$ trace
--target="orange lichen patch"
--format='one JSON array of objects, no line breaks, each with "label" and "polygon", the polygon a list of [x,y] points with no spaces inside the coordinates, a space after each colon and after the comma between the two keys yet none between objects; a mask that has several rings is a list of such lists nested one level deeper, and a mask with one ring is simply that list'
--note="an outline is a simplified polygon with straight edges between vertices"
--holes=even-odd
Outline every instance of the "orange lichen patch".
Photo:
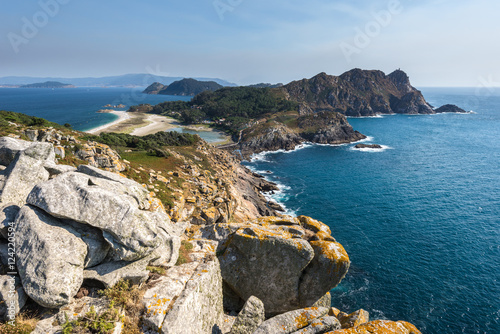
[{"label": "orange lichen patch", "polygon": [[262,217],[255,220],[254,223],[258,224],[262,226],[275,225],[284,225],[288,226],[299,225],[299,223],[298,219],[290,216],[286,216],[278,217],[274,216],[271,216],[267,217]]},{"label": "orange lichen patch", "polygon": [[335,238],[334,238],[328,233],[323,231],[319,231],[314,235],[316,236],[318,240],[322,240],[336,242]]},{"label": "orange lichen patch", "polygon": [[296,317],[295,318],[295,325],[297,330],[309,326],[310,323],[315,319],[317,315],[307,311],[313,311],[318,309],[314,307],[312,308],[307,308]]},{"label": "orange lichen patch", "polygon": [[347,328],[356,327],[366,323],[369,322],[369,314],[366,310],[360,309],[346,316],[341,317],[339,318],[341,325],[342,328]]},{"label": "orange lichen patch", "polygon": [[243,228],[237,231],[236,233],[241,236],[247,238],[256,238],[260,240],[265,240],[273,237],[278,238],[291,239],[293,235],[286,231],[278,229],[275,230],[271,229],[267,229],[256,227],[249,227],[247,228]]},{"label": "orange lichen patch", "polygon": [[317,232],[322,231],[330,235],[331,235],[331,231],[329,227],[325,224],[319,221],[318,221],[306,216],[299,216],[298,219],[303,227],[317,233]]},{"label": "orange lichen patch", "polygon": [[339,262],[350,262],[349,257],[347,253],[343,247],[340,243],[328,241],[321,240],[319,241],[311,241],[310,244],[314,247],[316,255],[322,256],[332,261]]},{"label": "orange lichen patch", "polygon": [[329,316],[333,316],[338,317],[338,316],[341,311],[339,309],[332,307],[329,310],[328,314]]},{"label": "orange lichen patch", "polygon": [[404,322],[400,321],[396,322],[385,320],[377,320],[355,327],[328,332],[327,334],[392,334],[422,334],[416,327],[411,324]]}]

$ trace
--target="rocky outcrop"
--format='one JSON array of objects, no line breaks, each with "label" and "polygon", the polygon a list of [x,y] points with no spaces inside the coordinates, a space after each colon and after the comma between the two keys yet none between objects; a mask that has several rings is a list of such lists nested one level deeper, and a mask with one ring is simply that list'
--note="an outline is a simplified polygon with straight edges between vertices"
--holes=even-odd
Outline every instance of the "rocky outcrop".
[{"label": "rocky outcrop", "polygon": [[120,172],[126,170],[126,165],[121,159],[119,155],[107,145],[95,142],[87,142],[80,148],[75,152],[75,156],[80,159],[88,162],[90,166],[101,168],[109,171]]},{"label": "rocky outcrop", "polygon": [[169,269],[164,276],[151,283],[153,287],[146,291],[143,300],[146,310],[144,322],[149,329],[166,334],[196,333],[205,334],[218,333],[222,325],[223,320],[222,295],[222,280],[219,263],[215,255],[215,245],[208,241],[194,242],[194,252],[191,259],[195,261]]},{"label": "rocky outcrop", "polygon": [[382,149],[382,146],[377,144],[358,144],[354,146],[356,147],[354,148],[361,149]]},{"label": "rocky outcrop", "polygon": [[214,91],[224,87],[223,86],[213,81],[200,81],[193,79],[185,79],[187,78],[174,82],[169,85],[165,86],[157,82],[154,83],[145,89],[142,93],[150,94],[173,95],[189,96],[193,96],[198,94],[204,91]]},{"label": "rocky outcrop", "polygon": [[440,107],[435,110],[436,113],[466,113],[468,112],[463,109],[458,107],[458,106],[450,104],[447,104]]},{"label": "rocky outcrop", "polygon": [[51,180],[36,185],[28,196],[27,202],[60,219],[67,219],[98,228],[102,231],[104,237],[111,246],[110,257],[115,260],[133,261],[146,256],[162,245],[169,244],[162,255],[168,262],[173,253],[168,254],[167,250],[173,248],[173,238],[177,238],[183,231],[177,231],[160,205],[150,197],[148,191],[135,182],[109,172],[105,172],[88,166],[81,166],[78,171],[62,174]]},{"label": "rocky outcrop", "polygon": [[0,320],[6,319],[11,320],[13,316],[17,315],[27,302],[28,298],[21,284],[19,277],[13,276],[2,275],[0,278]]},{"label": "rocky outcrop", "polygon": [[377,320],[359,326],[345,329],[341,329],[325,333],[328,334],[371,334],[375,333],[380,334],[421,334],[421,332],[413,325],[407,322],[401,321],[396,322],[385,320]]},{"label": "rocky outcrop", "polygon": [[[290,334],[307,327],[311,325],[315,319],[325,316],[328,312],[328,308],[308,308],[304,309],[300,309],[281,314],[270,319],[261,324],[252,334]],[[331,327],[328,331],[336,327]]]},{"label": "rocky outcrop", "polygon": [[244,301],[254,295],[264,302],[267,317],[296,309],[312,306],[340,282],[348,270],[350,263],[347,254],[341,245],[335,242],[327,226],[308,217],[290,218],[265,217],[243,224],[220,224],[200,230],[203,237],[218,241],[222,274],[225,284]]},{"label": "rocky outcrop", "polygon": [[420,91],[411,86],[408,76],[402,70],[397,70],[388,75],[380,71],[372,71],[353,69],[339,76],[333,76],[321,73],[310,79],[305,79],[289,83],[281,88],[289,99],[301,103],[300,113],[312,113],[326,110],[338,112],[348,116],[372,116],[378,114],[404,113],[409,114],[434,114],[433,108],[425,101]]},{"label": "rocky outcrop", "polygon": [[360,140],[367,137],[362,134],[353,130],[352,126],[348,123],[345,116],[335,112],[329,111],[322,111],[317,113],[301,115],[297,119],[297,125],[293,127],[287,126],[282,123],[273,121],[264,123],[258,123],[244,130],[239,145],[243,157],[248,159],[252,154],[267,151],[288,150],[293,150],[299,145],[307,142],[323,144],[338,144],[347,143]]}]

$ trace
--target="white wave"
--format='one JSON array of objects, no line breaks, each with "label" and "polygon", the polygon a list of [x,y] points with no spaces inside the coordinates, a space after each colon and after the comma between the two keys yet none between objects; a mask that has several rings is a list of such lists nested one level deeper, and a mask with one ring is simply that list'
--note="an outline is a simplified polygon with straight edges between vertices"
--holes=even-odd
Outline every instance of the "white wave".
[{"label": "white wave", "polygon": [[350,143],[347,145],[352,144],[367,142],[370,142],[374,140],[374,137],[372,136],[367,136],[365,139],[361,139],[361,140]]},{"label": "white wave", "polygon": [[281,149],[274,151],[266,151],[255,154],[253,154],[250,158],[250,162],[254,162],[259,161],[269,162],[267,159],[267,155],[281,153],[287,154],[295,152],[299,150],[313,146],[314,144],[307,142],[296,146],[293,150],[287,150]]},{"label": "white wave", "polygon": [[381,147],[380,149],[376,148],[357,148],[354,146],[351,147],[350,150],[357,151],[375,153],[382,152],[390,149],[394,149],[392,147],[385,145],[380,145]]},{"label": "white wave", "polygon": [[362,118],[383,118],[388,115],[395,115],[393,114],[375,114],[377,115],[369,116],[347,116],[345,117],[349,119],[351,118],[355,119]]}]

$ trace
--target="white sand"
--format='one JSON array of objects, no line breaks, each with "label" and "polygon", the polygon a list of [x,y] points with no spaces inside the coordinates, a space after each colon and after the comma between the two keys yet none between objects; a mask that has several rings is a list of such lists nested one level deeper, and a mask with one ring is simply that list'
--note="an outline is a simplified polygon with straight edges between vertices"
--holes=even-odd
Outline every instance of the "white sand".
[{"label": "white sand", "polygon": [[99,127],[86,131],[86,133],[94,134],[98,132],[102,132],[106,130],[106,129],[122,122],[128,119],[130,119],[130,114],[125,111],[118,111],[112,110],[114,111],[109,112],[119,117],[117,120]]}]

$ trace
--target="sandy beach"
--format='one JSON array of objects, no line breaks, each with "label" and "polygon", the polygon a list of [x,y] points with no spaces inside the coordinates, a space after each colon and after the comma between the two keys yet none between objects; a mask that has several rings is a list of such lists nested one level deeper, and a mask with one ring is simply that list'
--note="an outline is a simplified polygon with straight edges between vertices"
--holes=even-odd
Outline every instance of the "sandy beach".
[{"label": "sandy beach", "polygon": [[149,134],[153,134],[160,131],[166,131],[166,130],[179,127],[181,125],[175,119],[159,115],[149,115],[147,119],[148,125],[134,129],[130,134],[137,136],[144,136]]},{"label": "sandy beach", "polygon": [[114,110],[109,112],[119,117],[117,120],[99,127],[86,131],[85,132],[92,134],[98,134],[102,132],[106,132],[107,129],[114,127],[114,126],[119,124],[126,120],[130,119],[130,114],[125,111],[116,111]]}]

